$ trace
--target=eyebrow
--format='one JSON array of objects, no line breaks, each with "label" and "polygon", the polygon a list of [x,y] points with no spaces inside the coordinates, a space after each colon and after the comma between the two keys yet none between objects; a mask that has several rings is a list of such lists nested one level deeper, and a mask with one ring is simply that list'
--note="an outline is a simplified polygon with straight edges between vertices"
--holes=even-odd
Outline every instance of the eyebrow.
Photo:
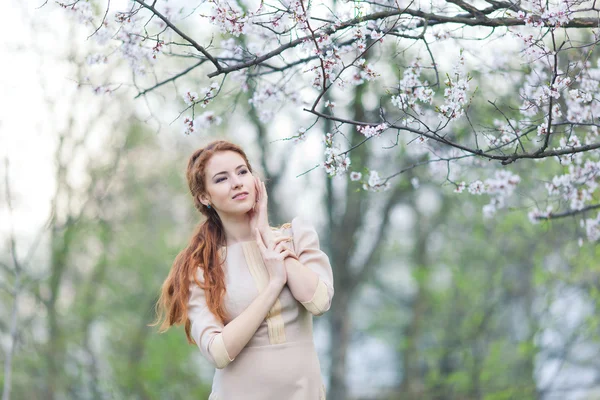
[{"label": "eyebrow", "polygon": [[[217,173],[213,176],[213,180],[217,175],[227,173],[227,171],[222,171]],[[236,170],[242,167],[247,167],[245,166],[247,165],[243,164],[235,168]]]}]

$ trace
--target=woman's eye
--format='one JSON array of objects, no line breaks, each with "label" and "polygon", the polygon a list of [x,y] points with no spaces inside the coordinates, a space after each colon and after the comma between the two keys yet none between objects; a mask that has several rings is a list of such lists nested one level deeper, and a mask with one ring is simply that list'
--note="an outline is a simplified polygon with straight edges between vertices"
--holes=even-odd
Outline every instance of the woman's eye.
[{"label": "woman's eye", "polygon": [[227,178],[218,178],[216,181],[216,183],[218,183],[226,179]]},{"label": "woman's eye", "polygon": [[239,173],[243,174],[247,174],[249,172],[247,170],[243,170]]}]

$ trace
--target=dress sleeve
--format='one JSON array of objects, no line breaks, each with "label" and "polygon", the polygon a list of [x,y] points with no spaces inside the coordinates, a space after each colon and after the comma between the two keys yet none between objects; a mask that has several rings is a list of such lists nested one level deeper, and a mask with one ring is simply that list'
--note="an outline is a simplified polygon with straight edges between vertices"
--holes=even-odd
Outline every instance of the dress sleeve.
[{"label": "dress sleeve", "polygon": [[315,292],[311,300],[301,303],[305,308],[315,316],[319,316],[329,310],[334,293],[333,276],[331,265],[328,256],[320,248],[318,234],[313,226],[300,218],[297,217],[292,220],[291,226],[295,253],[300,263],[309,268],[317,274],[319,279]]},{"label": "dress sleeve", "polygon": [[[218,319],[209,309],[206,303],[205,294],[204,290],[193,280],[190,284],[190,295],[188,303],[188,315],[191,325],[191,335],[205,358],[218,369],[222,369],[232,361],[226,349],[222,336],[222,331],[224,326]],[[202,272],[199,268],[197,275],[200,282],[203,282]]]}]

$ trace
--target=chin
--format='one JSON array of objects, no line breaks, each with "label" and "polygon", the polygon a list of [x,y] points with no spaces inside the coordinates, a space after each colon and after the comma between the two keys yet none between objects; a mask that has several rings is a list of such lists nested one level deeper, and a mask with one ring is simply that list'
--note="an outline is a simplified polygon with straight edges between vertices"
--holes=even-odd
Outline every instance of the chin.
[{"label": "chin", "polygon": [[237,215],[241,215],[246,214],[252,210],[252,206],[249,204],[241,204],[237,206],[239,207],[233,207],[228,210],[227,211],[228,214]]}]

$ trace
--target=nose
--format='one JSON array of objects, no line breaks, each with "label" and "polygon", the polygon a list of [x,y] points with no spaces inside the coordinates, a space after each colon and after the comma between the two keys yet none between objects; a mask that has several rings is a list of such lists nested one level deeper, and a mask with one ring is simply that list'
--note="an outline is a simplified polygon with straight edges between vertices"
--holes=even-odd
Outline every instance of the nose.
[{"label": "nose", "polygon": [[242,184],[240,177],[235,174],[234,174],[230,181],[232,185],[233,188],[236,188],[241,186]]}]

